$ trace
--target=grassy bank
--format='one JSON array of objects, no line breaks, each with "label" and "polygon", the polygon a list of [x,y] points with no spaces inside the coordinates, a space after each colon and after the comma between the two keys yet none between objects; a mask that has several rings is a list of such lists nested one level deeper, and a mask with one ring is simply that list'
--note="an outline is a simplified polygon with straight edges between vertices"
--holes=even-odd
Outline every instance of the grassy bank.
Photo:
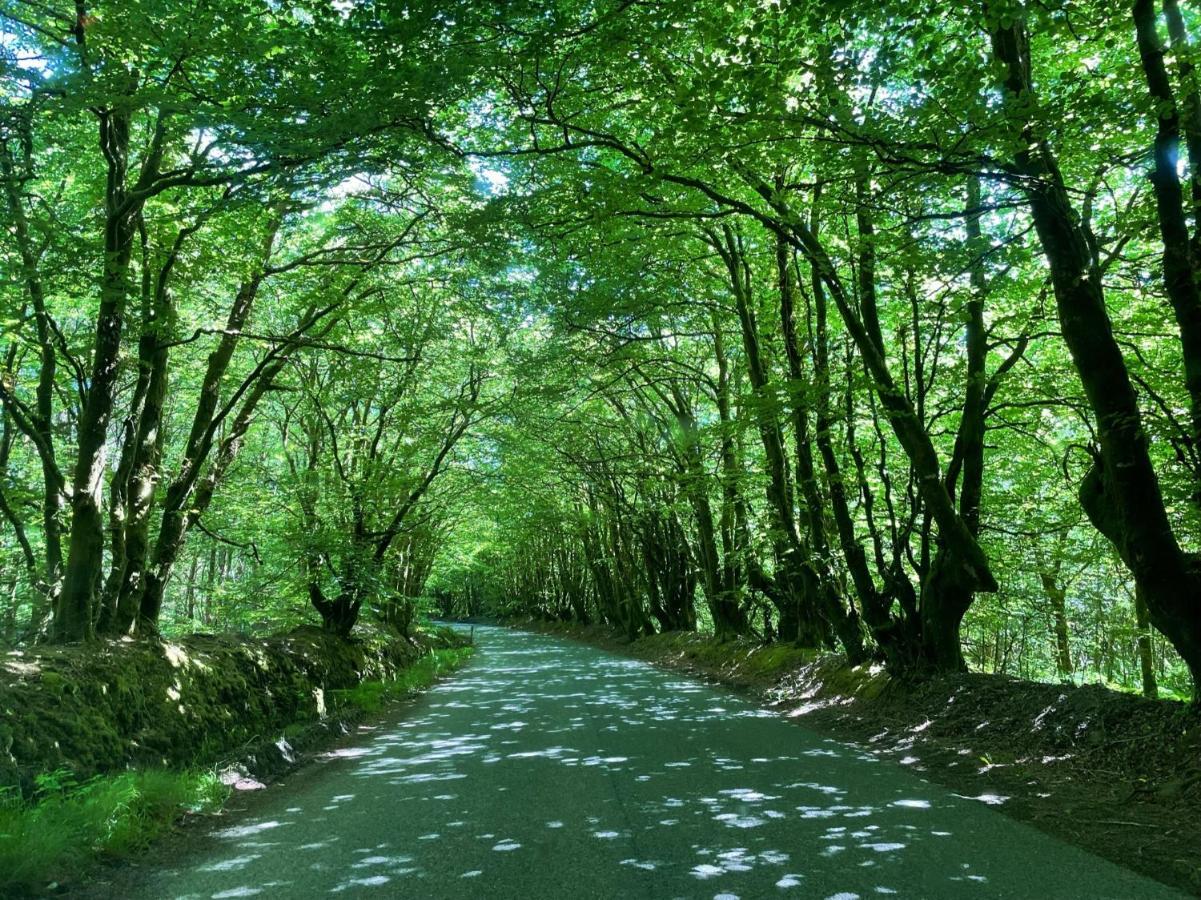
[{"label": "grassy bank", "polygon": [[12,789],[0,797],[0,896],[13,896],[75,878],[98,860],[117,860],[138,854],[184,815],[215,811],[221,807],[229,790],[212,772],[181,772],[150,770],[95,777],[81,784],[75,783],[68,772],[62,770],[39,777],[35,797],[24,800]]},{"label": "grassy bank", "polygon": [[357,709],[365,713],[376,713],[386,704],[410,696],[427,688],[439,678],[454,671],[466,662],[474,652],[474,647],[467,646],[433,650],[399,673],[396,678],[387,680],[365,680],[352,688],[331,692],[335,703]]},{"label": "grassy bank", "polygon": [[[641,637],[634,641],[606,626],[532,620],[512,623],[518,627],[584,641],[642,659],[684,670],[737,687],[752,689],[771,689],[787,676],[815,665],[825,668],[844,668],[837,660],[816,650],[780,643],[765,644],[746,638],[738,638],[721,641],[696,632],[672,631]],[[875,674],[878,670],[861,667],[864,674]]]}]

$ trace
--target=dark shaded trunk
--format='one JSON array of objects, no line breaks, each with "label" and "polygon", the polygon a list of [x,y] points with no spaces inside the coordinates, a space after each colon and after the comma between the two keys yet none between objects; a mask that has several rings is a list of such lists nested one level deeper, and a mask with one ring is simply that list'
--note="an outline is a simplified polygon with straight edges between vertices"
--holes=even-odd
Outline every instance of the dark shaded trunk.
[{"label": "dark shaded trunk", "polygon": [[[1153,149],[1154,165],[1151,176],[1163,249],[1162,272],[1164,287],[1179,327],[1185,384],[1190,400],[1191,439],[1194,447],[1201,447],[1201,296],[1186,216],[1185,197],[1178,170],[1181,140],[1181,119],[1157,32],[1157,15],[1153,0],[1135,0],[1132,10],[1141,62],[1147,86],[1157,114],[1157,128]],[[1179,43],[1184,41],[1182,23],[1177,23]],[[1195,136],[1189,151],[1199,150]],[[1190,152],[1194,166],[1201,161]]]},{"label": "dark shaded trunk", "polygon": [[[710,598],[711,611],[719,638],[743,635],[750,629],[746,613],[738,598],[742,580],[742,567],[739,558],[741,544],[737,520],[737,511],[741,503],[739,484],[740,468],[734,430],[738,426],[731,415],[730,398],[730,373],[719,320],[715,312],[712,318],[715,358],[718,365],[718,379],[716,397],[719,419],[721,505],[720,528],[722,554],[719,575]],[[711,511],[707,493],[693,485],[703,499],[708,523],[708,540],[711,544],[715,568],[716,558]]]},{"label": "dark shaded trunk", "polygon": [[[983,307],[987,289],[983,259],[986,249],[981,232],[977,210],[981,204],[979,180],[973,177],[968,180],[966,229],[968,250],[971,255],[970,270],[971,291],[966,306],[965,346],[966,352],[965,391],[956,441],[946,476],[947,493],[954,500],[956,496],[959,515],[966,529],[974,539],[978,539],[984,474],[987,335]],[[959,646],[959,633],[963,618],[973,603],[976,585],[973,579],[967,578],[941,539],[928,573],[921,586],[920,615],[924,661],[939,670],[967,670]],[[956,648],[951,648],[951,634]]]},{"label": "dark shaded trunk", "polygon": [[5,194],[14,238],[21,262],[22,275],[33,309],[39,356],[38,379],[32,416],[15,418],[15,424],[29,437],[37,452],[42,473],[42,494],[43,570],[40,579],[43,598],[33,618],[32,631],[39,633],[44,629],[46,619],[58,606],[64,572],[63,557],[63,516],[66,506],[66,482],[56,459],[55,437],[52,430],[54,393],[57,370],[57,359],[53,326],[45,301],[45,292],[39,269],[39,260],[32,241],[23,201],[18,185],[19,179],[7,141],[0,141],[0,174],[4,178]]},{"label": "dark shaded trunk", "polygon": [[107,432],[114,402],[126,303],[129,292],[129,274],[138,205],[128,202],[126,186],[131,119],[127,108],[102,111],[100,115],[100,144],[108,166],[105,206],[104,255],[96,333],[88,387],[78,425],[77,460],[72,479],[72,517],[63,589],[54,628],[56,638],[67,642],[93,637],[104,547],[104,527],[101,509]]},{"label": "dark shaded trunk", "polygon": [[1136,616],[1137,644],[1143,696],[1152,699],[1158,699],[1158,687],[1154,669],[1152,638],[1150,630],[1150,619],[1146,603],[1140,590],[1136,589],[1134,603]]},{"label": "dark shaded trunk", "polygon": [[322,619],[322,626],[325,631],[343,638],[349,637],[358,621],[361,602],[346,592],[341,592],[332,600],[326,599],[321,593],[319,588],[310,587],[310,600]]},{"label": "dark shaded trunk", "polygon": [[956,615],[951,607],[923,603],[921,609],[920,628],[920,666],[939,672],[966,671],[966,663],[962,653],[961,632],[962,614]]},{"label": "dark shaded trunk", "polygon": [[157,337],[152,337],[153,347],[150,352],[152,370],[145,403],[136,437],[137,449],[128,491],[129,512],[126,524],[126,558],[118,595],[123,603],[119,618],[121,626],[128,629],[134,611],[132,599],[140,594],[150,547],[150,521],[156,484],[162,452],[163,415],[168,383],[167,370],[167,352]]},{"label": "dark shaded trunk", "polygon": [[[978,214],[969,214],[965,220],[968,250],[972,257],[970,268],[971,291],[966,306],[965,344],[966,362],[964,398],[956,442],[947,476],[948,491],[954,496],[957,488],[959,512],[965,524],[972,534],[978,536],[981,517],[981,503],[984,480],[986,395],[988,384],[986,369],[987,347],[987,333],[984,314],[987,285],[984,269],[984,257],[988,246],[982,237]],[[968,181],[967,210],[979,209],[981,202],[979,180],[973,176]]]},{"label": "dark shaded trunk", "polygon": [[127,563],[126,538],[131,505],[129,496],[131,475],[138,462],[140,424],[152,373],[154,343],[148,339],[153,318],[152,280],[149,259],[148,237],[144,223],[139,222],[142,250],[141,270],[142,280],[142,333],[139,343],[137,379],[122,430],[121,452],[116,470],[111,480],[109,495],[109,546],[110,568],[100,599],[96,628],[99,634],[121,633],[116,626],[117,602]]},{"label": "dark shaded trunk", "polygon": [[727,225],[721,235],[712,232],[708,238],[725,263],[740,325],[748,373],[755,400],[754,414],[764,452],[768,476],[767,497],[772,516],[772,537],[776,568],[769,587],[765,573],[758,572],[762,589],[777,608],[778,616],[777,632],[779,639],[813,647],[829,645],[831,632],[820,607],[817,576],[802,546],[795,519],[793,494],[783,434],[770,390],[767,370],[762,353],[756,316],[751,307],[750,270],[743,255],[740,241]]},{"label": "dark shaded trunk", "polygon": [[189,622],[194,622],[196,618],[196,582],[200,558],[199,555],[193,555],[188,576],[188,580],[185,591],[185,616]]},{"label": "dark shaded trunk", "polygon": [[1194,271],[1201,265],[1201,100],[1193,54],[1178,0],[1164,0],[1163,7],[1182,93],[1179,105],[1180,120],[1188,152],[1190,185],[1189,198],[1193,221],[1193,232],[1191,240],[1191,254]]},{"label": "dark shaded trunk", "polygon": [[[1022,173],[1033,220],[1049,266],[1062,334],[1096,420],[1099,443],[1092,468],[1080,486],[1080,501],[1091,522],[1113,545],[1143,591],[1152,624],[1168,637],[1190,669],[1195,685],[1201,678],[1201,564],[1195,554],[1185,554],[1172,528],[1152,460],[1137,396],[1106,309],[1101,276],[1051,148],[1024,116],[1013,115],[1010,121],[1023,149],[1015,155],[1015,168]],[[1003,84],[1008,99],[1025,104],[1032,93],[1027,35],[1019,21],[1008,28],[998,27],[991,32],[993,52],[1004,73]]]},{"label": "dark shaded trunk", "polygon": [[[153,549],[138,581],[126,580],[118,603],[122,622],[134,616],[139,630],[155,631],[166,585],[192,524],[206,511],[221,479],[236,457],[258,405],[288,361],[288,350],[281,346],[273,349],[222,406],[220,402],[222,386],[242,330],[253,309],[280,223],[278,218],[272,220],[263,241],[260,270],[241,285],[227,319],[225,332],[214,351],[209,355],[193,420],[179,469],[165,492],[161,522]],[[291,336],[302,334],[315,322],[318,313],[310,307]],[[224,437],[218,441],[218,429],[232,413],[234,418]],[[218,450],[210,462],[215,443]]]},{"label": "dark shaded trunk", "polygon": [[[0,414],[0,515],[9,525],[20,549],[30,583],[36,583],[37,575],[37,557],[28,538],[23,518],[8,499],[4,491],[4,484],[10,478],[9,465],[14,435],[11,426],[11,420],[6,407]],[[11,371],[15,352],[15,347],[7,354],[5,371]],[[15,595],[16,585],[14,585],[14,597],[11,612],[15,616]]]},{"label": "dark shaded trunk", "polygon": [[[900,669],[916,655],[913,649],[900,646],[903,627],[891,614],[892,598],[878,589],[863,545],[856,533],[847,487],[835,447],[833,435],[834,421],[831,412],[831,384],[829,350],[828,308],[825,286],[815,267],[811,272],[814,327],[814,381],[816,424],[814,439],[822,462],[830,509],[833,515],[840,548],[858,598],[864,622],[887,660]],[[820,223],[817,210],[820,203],[821,187],[816,191],[810,225],[813,235],[818,236]],[[870,519],[871,508],[864,511]]]},{"label": "dark shaded trunk", "polygon": [[696,622],[693,601],[697,580],[686,535],[673,513],[661,514],[655,509],[646,515],[646,520],[641,530],[641,543],[646,573],[649,609],[662,631],[694,630]]},{"label": "dark shaded trunk", "polygon": [[804,373],[796,326],[794,273],[790,264],[790,247],[782,236],[776,235],[776,259],[782,328],[790,381],[790,395],[796,453],[796,478],[804,503],[804,519],[808,527],[808,559],[814,581],[820,612],[837,636],[850,664],[858,664],[867,658],[858,615],[853,606],[846,602],[834,573],[829,541],[826,534],[825,513],[826,504],[820,492],[814,463],[810,425],[811,390]]},{"label": "dark shaded trunk", "polygon": [[[983,550],[960,516],[943,482],[938,455],[931,438],[906,394],[895,382],[887,364],[878,321],[869,318],[876,307],[874,298],[860,298],[858,313],[828,252],[806,224],[788,206],[783,197],[768,184],[743,169],[742,174],[780,218],[779,228],[815,269],[831,296],[847,330],[865,364],[877,397],[892,430],[913,468],[920,497],[939,528],[939,539],[947,559],[946,565],[963,570],[955,576],[958,582],[972,584],[977,591],[992,592],[998,588]],[[872,243],[869,237],[861,249],[871,250]]]},{"label": "dark shaded trunk", "polygon": [[[120,610],[117,629],[127,629],[135,619],[153,632],[161,606],[163,591],[192,521],[204,511],[194,495],[217,437],[218,409],[223,381],[238,342],[238,337],[251,311],[261,280],[261,275],[248,280],[240,288],[227,318],[225,331],[213,352],[209,355],[185,450],[176,475],[168,486],[164,497],[162,518],[150,565],[140,581],[125,581],[118,605]],[[243,404],[243,434],[254,406]],[[251,387],[250,397],[261,397],[264,388],[257,384]],[[283,366],[272,364],[273,372],[262,375],[273,375]]]},{"label": "dark shaded trunk", "polygon": [[927,576],[923,581],[919,598],[920,652],[919,665],[937,671],[966,671],[966,664],[962,655],[960,633],[963,618],[972,602],[975,586],[974,580],[966,576],[963,568],[949,561],[951,555],[939,552],[934,558]]},{"label": "dark shaded trunk", "polygon": [[668,563],[664,568],[663,592],[665,608],[674,630],[696,630],[695,594],[698,580],[692,562],[692,555],[685,531],[673,512],[668,512],[664,529],[664,545]]},{"label": "dark shaded trunk", "polygon": [[1051,608],[1057,673],[1061,679],[1068,679],[1074,671],[1070,649],[1070,636],[1066,608],[1066,591],[1058,579],[1058,560],[1053,567],[1039,571],[1040,582]]},{"label": "dark shaded trunk", "polygon": [[206,472],[192,493],[178,489],[179,481],[173,483],[172,488],[177,488],[175,495],[169,488],[164,505],[163,515],[150,564],[146,568],[141,592],[131,591],[129,597],[138,599],[136,628],[151,634],[157,633],[157,623],[166,586],[179,555],[183,549],[189,528],[206,512],[220,483],[238,455],[245,435],[251,424],[258,405],[284,366],[286,358],[281,357],[266,366],[248,390],[236,415]]},{"label": "dark shaded trunk", "polygon": [[[726,584],[722,574],[722,561],[719,557],[713,512],[707,489],[708,478],[704,469],[696,423],[685,399],[673,383],[673,406],[681,436],[680,454],[683,470],[683,491],[689,503],[697,529],[697,553],[702,588],[713,622],[716,636],[720,639],[744,634],[747,629],[746,618],[737,602],[733,586]],[[724,384],[726,363],[719,333],[715,337],[721,378]],[[725,388],[719,385],[718,409],[724,409],[723,422],[728,421],[728,398],[723,396]],[[730,560],[733,552],[727,545],[724,549],[725,562]],[[723,449],[728,438],[723,432]]]},{"label": "dark shaded trunk", "polygon": [[150,547],[150,523],[162,455],[164,415],[169,376],[169,342],[172,313],[170,281],[185,240],[199,229],[200,223],[180,230],[153,278],[147,236],[142,227],[143,255],[143,319],[138,351],[139,371],[131,428],[112,487],[113,522],[109,581],[106,585],[100,631],[115,634],[128,633],[137,615]]}]

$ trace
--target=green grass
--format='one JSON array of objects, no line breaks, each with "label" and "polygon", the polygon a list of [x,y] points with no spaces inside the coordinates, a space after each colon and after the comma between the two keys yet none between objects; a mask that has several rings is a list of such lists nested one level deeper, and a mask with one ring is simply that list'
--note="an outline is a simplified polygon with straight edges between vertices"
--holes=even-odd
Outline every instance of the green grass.
[{"label": "green grass", "polygon": [[344,706],[352,706],[368,713],[378,712],[386,703],[403,698],[427,688],[441,676],[454,670],[464,664],[474,651],[473,646],[434,650],[403,671],[396,679],[387,681],[375,680],[362,682],[353,688],[331,692],[335,703]]},{"label": "green grass", "polygon": [[36,795],[32,800],[0,795],[0,895],[11,895],[77,876],[98,860],[123,858],[142,852],[153,840],[167,831],[183,814],[214,811],[224,803],[228,790],[212,772],[178,772],[151,770],[98,777],[77,785],[64,770],[39,777]]},{"label": "green grass", "polygon": [[702,668],[739,681],[762,685],[770,685],[788,673],[815,661],[819,655],[817,651],[782,643],[762,645],[746,640],[719,641],[712,637],[690,632],[666,632],[638,639],[631,647],[636,654],[656,658],[685,660]]}]

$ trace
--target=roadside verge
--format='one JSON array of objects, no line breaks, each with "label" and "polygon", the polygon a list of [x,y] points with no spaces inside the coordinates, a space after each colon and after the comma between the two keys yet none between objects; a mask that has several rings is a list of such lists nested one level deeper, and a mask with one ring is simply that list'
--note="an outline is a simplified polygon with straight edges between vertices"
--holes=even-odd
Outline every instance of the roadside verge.
[{"label": "roadside verge", "polygon": [[0,658],[0,897],[19,897],[61,892],[63,882],[77,880],[98,862],[134,858],[186,816],[219,810],[232,790],[254,789],[296,766],[393,701],[413,694],[466,661],[472,650],[464,636],[443,628],[417,633],[407,640],[381,634],[347,642],[309,627],[268,639],[198,635],[175,641],[113,641],[100,644],[13,652]]}]

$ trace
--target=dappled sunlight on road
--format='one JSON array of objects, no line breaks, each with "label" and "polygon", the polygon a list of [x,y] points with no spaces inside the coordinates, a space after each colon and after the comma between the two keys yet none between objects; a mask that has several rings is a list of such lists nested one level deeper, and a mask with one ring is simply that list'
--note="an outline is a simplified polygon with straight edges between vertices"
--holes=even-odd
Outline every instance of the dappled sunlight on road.
[{"label": "dappled sunlight on road", "polygon": [[[476,628],[483,650],[468,668],[413,703],[398,721],[331,753],[324,772],[264,802],[255,818],[215,830],[207,858],[159,877],[162,897],[300,896],[543,897],[861,898],[885,896],[1157,896],[1104,887],[1115,869],[1092,869],[1090,893],[1028,893],[1039,884],[1036,860],[1050,841],[984,809],[987,798],[955,798],[857,748],[826,740],[726,692],[584,647],[522,633]],[[1074,860],[1097,861],[1055,845]],[[996,851],[1003,832],[1007,849]]]}]

